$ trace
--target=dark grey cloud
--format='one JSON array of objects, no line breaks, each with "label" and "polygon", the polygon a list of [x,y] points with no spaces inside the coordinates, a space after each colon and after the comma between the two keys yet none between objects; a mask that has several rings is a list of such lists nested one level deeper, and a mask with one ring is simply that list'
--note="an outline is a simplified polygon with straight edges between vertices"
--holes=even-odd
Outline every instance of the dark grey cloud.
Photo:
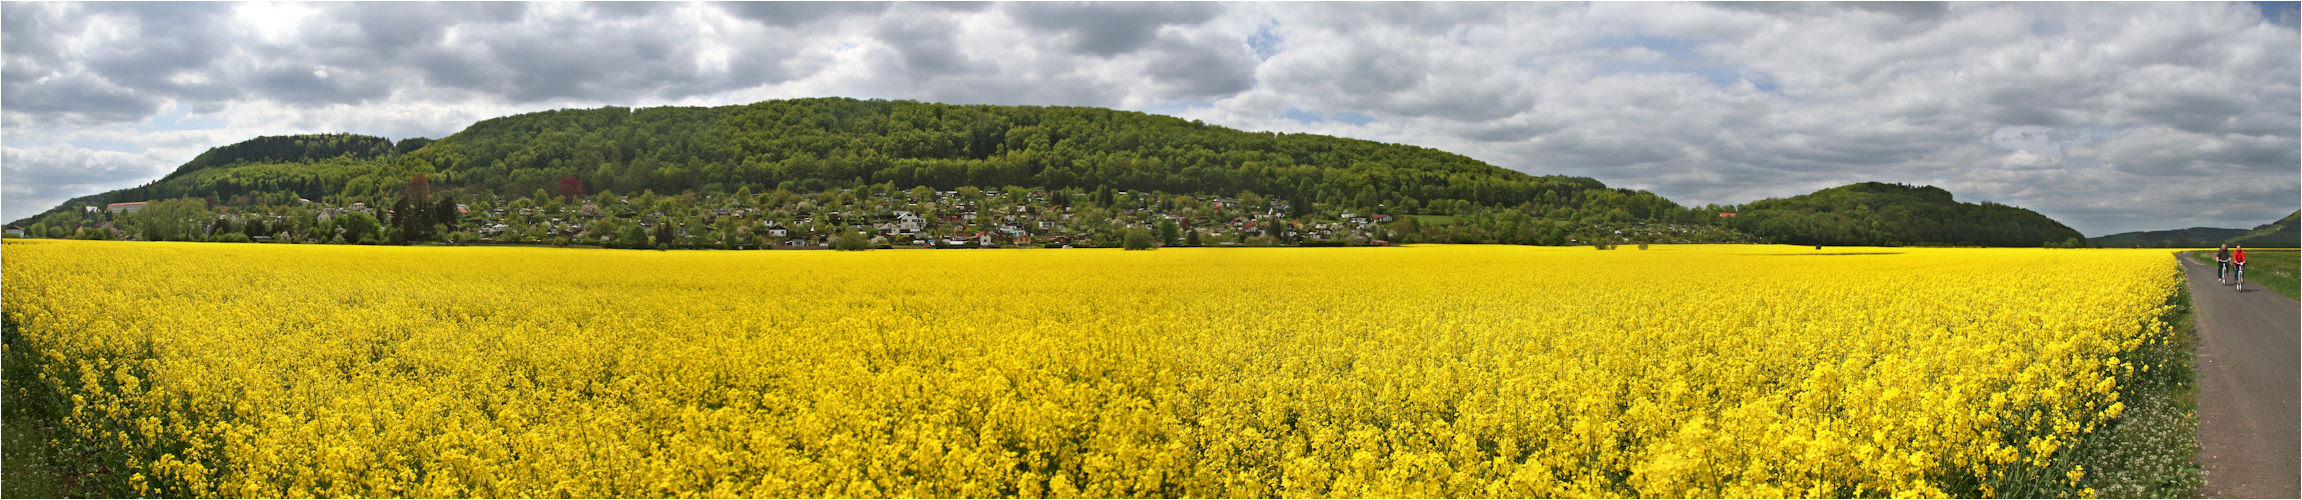
[{"label": "dark grey cloud", "polygon": [[[337,17],[350,21],[357,27],[361,40],[355,44],[368,52],[388,54],[398,49],[435,45],[441,42],[449,28],[460,25],[501,25],[520,22],[529,10],[528,4],[507,2],[433,3],[357,2],[343,5]],[[645,2],[592,2],[583,5],[591,11],[603,14],[602,18],[622,18],[652,12],[659,3]]]},{"label": "dark grey cloud", "polygon": [[387,97],[390,87],[387,80],[367,77],[361,72],[348,68],[325,68],[294,64],[281,64],[258,70],[247,82],[255,84],[264,90],[266,98],[293,105],[313,105],[337,103],[364,103]]},{"label": "dark grey cloud", "polygon": [[1888,14],[1916,23],[1926,23],[1942,19],[1948,12],[1949,4],[1944,2],[1863,1],[1849,2],[1795,2],[1756,1],[1752,2],[1706,2],[1707,6],[1726,9],[1761,13],[1780,16],[1805,16],[1826,14],[1833,11],[1850,10]]},{"label": "dark grey cloud", "polygon": [[[7,102],[10,124],[50,121],[80,124],[140,119],[157,111],[160,101],[170,93],[189,91],[212,96],[212,88],[176,83],[174,77],[210,64],[223,53],[223,43],[201,32],[219,27],[222,9],[208,4],[39,4],[10,2],[0,12],[5,20],[5,68],[0,70],[0,99]],[[106,44],[79,50],[69,47],[54,35],[109,35],[92,33],[91,18],[114,24],[112,29],[153,36],[138,43]]]},{"label": "dark grey cloud", "polygon": [[889,74],[902,75],[911,80],[931,79],[939,76],[966,73],[978,70],[981,66],[959,51],[955,38],[957,28],[950,20],[921,17],[883,20],[875,31],[876,38],[898,51],[897,66],[887,69]]},{"label": "dark grey cloud", "polygon": [[83,124],[137,120],[157,112],[161,104],[160,99],[126,88],[117,86],[86,74],[73,74],[48,78],[37,84],[8,87],[0,96],[6,103],[8,113],[15,116],[27,115],[40,117],[40,121],[50,121],[68,124]]},{"label": "dark grey cloud", "polygon": [[147,3],[101,4],[94,10],[104,15],[120,17],[127,21],[119,28],[137,33],[142,43],[109,44],[95,48],[84,55],[88,67],[109,80],[126,87],[142,89],[173,89],[179,86],[169,80],[180,72],[199,70],[212,64],[229,53],[228,41],[223,39],[220,32],[228,26],[228,4],[151,2]]},{"label": "dark grey cloud", "polygon": [[[358,20],[363,37],[356,42],[339,40],[337,55],[404,64],[433,86],[501,97],[517,103],[578,99],[628,102],[637,96],[676,99],[776,82],[788,77],[782,67],[791,50],[773,43],[745,46],[741,57],[729,57],[724,68],[699,65],[700,43],[691,28],[650,18],[665,12],[664,7],[615,4],[584,4],[582,14],[601,13],[595,18],[556,13],[550,18],[539,18],[528,3],[446,4],[435,10],[401,11],[382,4],[350,4],[342,17]],[[445,44],[449,29],[456,29],[457,44]],[[784,7],[805,12],[825,11],[811,6]]]},{"label": "dark grey cloud", "polygon": [[1161,27],[1173,25],[1194,25],[1210,20],[1223,9],[1219,4],[1198,2],[1178,3],[1110,3],[1024,2],[1008,4],[1007,14],[1031,29],[1060,36],[1067,40],[1071,48],[1081,53],[1107,57],[1135,51],[1152,42]]},{"label": "dark grey cloud", "polygon": [[1145,70],[1154,81],[1163,86],[1162,96],[1183,99],[1205,99],[1231,95],[1251,89],[1256,67],[1260,61],[1242,39],[1224,37],[1200,43],[1176,37],[1160,39],[1150,50]]},{"label": "dark grey cloud", "polygon": [[584,7],[591,12],[598,14],[604,18],[617,18],[644,17],[654,12],[666,3],[660,2],[630,1],[613,1],[609,2],[585,2]]},{"label": "dark grey cloud", "polygon": [[799,26],[820,20],[854,16],[875,15],[887,10],[891,4],[884,2],[721,2],[716,4],[731,15],[773,26],[788,28]]}]

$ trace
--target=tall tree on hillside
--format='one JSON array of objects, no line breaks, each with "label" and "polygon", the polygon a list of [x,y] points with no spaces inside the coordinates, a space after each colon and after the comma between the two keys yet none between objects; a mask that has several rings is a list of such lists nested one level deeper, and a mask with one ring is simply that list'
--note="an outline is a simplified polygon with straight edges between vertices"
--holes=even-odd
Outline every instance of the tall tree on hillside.
[{"label": "tall tree on hillside", "polygon": [[432,223],[445,225],[451,231],[455,230],[460,217],[460,213],[454,196],[450,194],[441,197],[431,209]]},{"label": "tall tree on hillside", "polygon": [[564,176],[558,181],[556,194],[571,201],[582,198],[585,194],[583,186],[580,180],[573,176]]},{"label": "tall tree on hillside", "polygon": [[433,209],[428,178],[423,174],[416,174],[409,181],[404,190],[403,196],[404,208],[398,204],[394,205],[393,221],[401,230],[403,237],[409,240],[429,240],[434,238],[430,235],[433,218],[431,213]]}]

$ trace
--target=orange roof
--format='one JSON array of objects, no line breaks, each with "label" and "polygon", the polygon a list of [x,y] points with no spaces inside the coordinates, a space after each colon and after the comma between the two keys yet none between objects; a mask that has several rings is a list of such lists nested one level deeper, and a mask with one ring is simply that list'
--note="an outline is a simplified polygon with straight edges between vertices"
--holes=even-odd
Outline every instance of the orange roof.
[{"label": "orange roof", "polygon": [[112,203],[107,206],[117,206],[138,205],[142,205],[148,202],[124,202],[122,203]]}]

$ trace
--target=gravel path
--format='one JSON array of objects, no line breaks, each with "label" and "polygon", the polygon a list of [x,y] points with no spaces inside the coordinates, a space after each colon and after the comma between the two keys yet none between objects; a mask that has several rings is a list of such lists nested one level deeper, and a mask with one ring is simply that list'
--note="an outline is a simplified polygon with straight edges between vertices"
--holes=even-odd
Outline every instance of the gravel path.
[{"label": "gravel path", "polygon": [[2203,495],[2210,498],[2296,498],[2302,495],[2302,441],[2297,434],[2302,431],[2302,385],[2298,385],[2298,375],[2302,375],[2302,346],[2296,338],[2302,333],[2302,310],[2294,300],[2251,285],[2242,291],[2217,284],[2215,266],[2178,258],[2184,264],[2193,300],[2199,344],[2197,354],[2199,462],[2206,472]]}]

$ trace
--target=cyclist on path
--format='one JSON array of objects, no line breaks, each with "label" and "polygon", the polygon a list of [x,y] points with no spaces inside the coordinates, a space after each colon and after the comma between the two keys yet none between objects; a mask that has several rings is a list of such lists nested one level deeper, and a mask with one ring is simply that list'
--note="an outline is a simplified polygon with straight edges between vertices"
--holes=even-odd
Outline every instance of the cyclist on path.
[{"label": "cyclist on path", "polygon": [[2228,284],[2231,252],[2229,243],[2223,243],[2216,254],[2217,270],[2217,275],[2218,283]]},{"label": "cyclist on path", "polygon": [[2243,273],[2246,261],[2245,252],[2242,245],[2233,246],[2232,263],[2234,270],[2232,274],[2236,289],[2242,289]]}]

